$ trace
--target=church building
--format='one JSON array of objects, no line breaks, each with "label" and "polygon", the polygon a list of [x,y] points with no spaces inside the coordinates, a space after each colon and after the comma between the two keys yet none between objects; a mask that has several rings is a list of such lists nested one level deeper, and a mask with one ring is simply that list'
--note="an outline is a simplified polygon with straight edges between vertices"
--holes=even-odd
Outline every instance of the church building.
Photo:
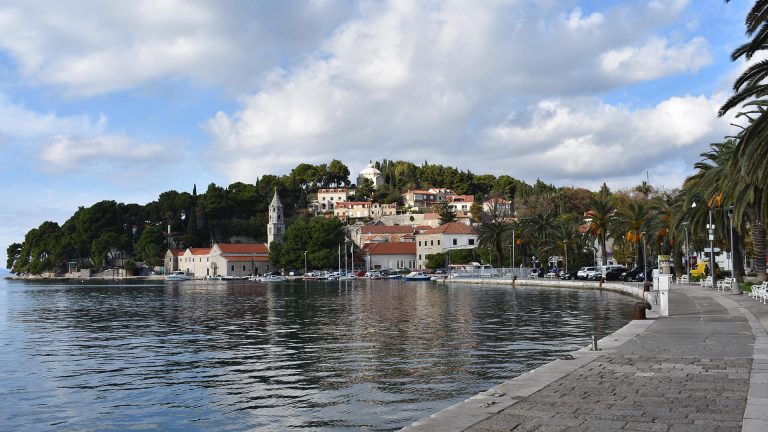
[{"label": "church building", "polygon": [[268,240],[267,244],[270,245],[274,241],[282,241],[285,230],[283,207],[277,193],[277,188],[275,188],[275,192],[269,207],[269,218],[267,228]]}]

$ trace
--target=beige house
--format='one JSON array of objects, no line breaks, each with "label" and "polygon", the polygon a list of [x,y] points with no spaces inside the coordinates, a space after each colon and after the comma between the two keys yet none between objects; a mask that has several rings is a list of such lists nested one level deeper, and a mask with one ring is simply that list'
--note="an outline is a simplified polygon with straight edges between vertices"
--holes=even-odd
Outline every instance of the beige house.
[{"label": "beige house", "polygon": [[366,260],[367,268],[375,270],[390,269],[394,270],[405,269],[413,269],[416,265],[416,244],[412,242],[384,242],[380,243],[373,243],[365,244],[362,250]]},{"label": "beige house", "polygon": [[349,191],[346,187],[340,188],[320,188],[317,192],[317,201],[315,205],[315,211],[321,213],[333,211],[337,203],[348,201]]},{"label": "beige house", "polygon": [[269,271],[268,261],[269,251],[266,244],[259,243],[243,244],[220,244],[216,243],[211,249],[210,256],[210,270],[206,275],[215,276],[240,277],[257,274],[261,275]]},{"label": "beige house", "polygon": [[211,248],[187,248],[179,258],[179,266],[178,270],[184,271],[187,274],[196,277],[201,277],[206,275],[206,272],[209,267],[210,260],[209,255]]},{"label": "beige house", "polygon": [[466,213],[470,211],[470,209],[474,202],[474,195],[453,195],[445,197],[451,211],[456,212]]},{"label": "beige house", "polygon": [[356,243],[361,244],[372,243],[395,242],[414,241],[413,235],[415,232],[415,228],[411,226],[398,226],[376,225],[364,226],[360,228],[360,239]]},{"label": "beige house", "polygon": [[424,268],[428,255],[444,252],[448,250],[467,249],[472,249],[477,246],[478,236],[472,227],[460,222],[451,222],[429,230],[420,233],[416,235],[416,250],[417,268]]},{"label": "beige house", "polygon": [[346,201],[348,202],[337,203],[334,208],[334,216],[340,220],[359,219],[380,219],[382,216],[393,215],[397,213],[397,208],[396,204],[384,204],[365,201]]},{"label": "beige house", "polygon": [[[259,243],[247,244],[234,244],[218,243],[210,248],[187,248],[178,258],[178,269],[196,278],[221,276],[219,277],[241,277],[264,273],[269,271],[268,260],[269,251],[266,244]],[[169,255],[174,255],[174,251],[169,250],[166,254],[166,263],[170,262]]]},{"label": "beige house", "polygon": [[168,249],[165,255],[164,260],[164,270],[167,275],[175,271],[179,270],[179,260],[183,255],[185,251],[184,249]]}]

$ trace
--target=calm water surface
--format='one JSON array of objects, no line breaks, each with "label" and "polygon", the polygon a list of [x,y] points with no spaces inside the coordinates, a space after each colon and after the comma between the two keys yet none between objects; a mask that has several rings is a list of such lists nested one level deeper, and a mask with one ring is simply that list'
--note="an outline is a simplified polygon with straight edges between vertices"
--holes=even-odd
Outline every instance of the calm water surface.
[{"label": "calm water surface", "polygon": [[623,326],[629,320],[632,298],[606,292],[557,289],[495,287],[392,281],[299,282],[265,285],[249,282],[204,282],[111,284],[37,283],[0,280],[0,422],[3,430],[394,430],[587,344],[594,331],[603,336]]}]

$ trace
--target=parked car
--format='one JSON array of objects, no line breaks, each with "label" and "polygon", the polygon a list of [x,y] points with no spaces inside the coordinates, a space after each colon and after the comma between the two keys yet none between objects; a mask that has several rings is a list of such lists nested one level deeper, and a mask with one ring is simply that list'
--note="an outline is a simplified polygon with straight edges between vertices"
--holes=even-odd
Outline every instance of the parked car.
[{"label": "parked car", "polygon": [[628,269],[624,267],[614,267],[608,270],[607,270],[604,277],[606,281],[615,281],[622,280],[622,274],[628,271]]},{"label": "parked car", "polygon": [[579,279],[586,280],[589,273],[590,272],[594,272],[597,268],[593,266],[589,267],[582,267],[577,273],[577,279]]},{"label": "parked car", "polygon": [[595,267],[594,270],[587,270],[586,273],[586,280],[594,281],[596,280],[600,280],[602,277],[602,272],[601,267]]},{"label": "parked car", "polygon": [[643,277],[644,267],[634,267],[634,268],[625,272],[620,276],[622,280],[628,282],[632,282],[643,281]]},{"label": "parked car", "polygon": [[573,280],[577,278],[577,276],[578,270],[573,270],[568,272],[564,272],[564,271],[560,273],[560,279],[565,280]]}]

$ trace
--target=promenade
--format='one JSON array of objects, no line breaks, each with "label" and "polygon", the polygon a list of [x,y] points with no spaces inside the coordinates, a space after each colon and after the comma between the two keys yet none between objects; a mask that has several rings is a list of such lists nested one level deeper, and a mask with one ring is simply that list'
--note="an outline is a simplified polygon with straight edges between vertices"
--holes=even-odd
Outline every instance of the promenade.
[{"label": "promenade", "polygon": [[600,340],[598,352],[585,348],[507,382],[407,427],[405,431],[670,431],[743,431],[766,432],[768,426],[768,306],[753,300],[747,295],[736,296],[694,286],[673,285],[670,295],[670,317],[659,317],[654,312],[650,319],[633,321],[615,333]]}]

